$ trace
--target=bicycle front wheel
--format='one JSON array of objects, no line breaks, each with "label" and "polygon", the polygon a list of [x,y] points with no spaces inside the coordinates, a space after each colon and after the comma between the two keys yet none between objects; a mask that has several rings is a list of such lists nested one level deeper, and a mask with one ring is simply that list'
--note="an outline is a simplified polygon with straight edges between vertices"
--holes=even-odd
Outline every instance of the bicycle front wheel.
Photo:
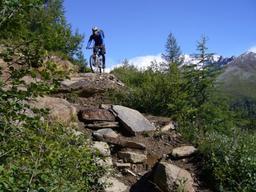
[{"label": "bicycle front wheel", "polygon": [[102,66],[100,62],[100,59],[95,56],[91,55],[89,62],[90,64],[91,71],[94,73],[101,73],[102,69],[101,71],[101,66]]}]

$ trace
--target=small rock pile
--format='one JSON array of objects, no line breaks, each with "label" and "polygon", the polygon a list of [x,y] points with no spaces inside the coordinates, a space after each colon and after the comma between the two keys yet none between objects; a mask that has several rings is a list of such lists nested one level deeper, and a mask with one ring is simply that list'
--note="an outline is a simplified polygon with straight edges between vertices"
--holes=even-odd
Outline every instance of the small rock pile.
[{"label": "small rock pile", "polygon": [[[138,134],[155,133],[157,129],[152,123],[136,110],[117,105],[102,105],[98,108],[87,108],[80,111],[78,115],[80,121],[84,122],[85,128],[91,130],[92,136],[94,140],[92,147],[96,149],[104,157],[104,160],[99,160],[98,164],[110,167],[117,171],[116,178],[110,177],[110,180],[115,180],[119,177],[118,182],[113,182],[112,186],[105,189],[109,192],[114,192],[117,188],[119,192],[132,191],[136,191],[136,188],[132,189],[131,186],[128,187],[121,177],[132,177],[139,179],[143,176],[150,174],[151,180],[157,187],[156,189],[150,191],[157,191],[157,188],[163,191],[170,192],[176,190],[179,186],[183,191],[190,192],[195,192],[193,178],[189,172],[173,164],[171,160],[179,160],[193,155],[197,150],[191,146],[184,146],[175,148],[168,154],[157,158],[149,167],[147,162],[151,160],[150,151],[148,151],[149,147],[142,143],[129,139],[136,137]],[[172,123],[172,121],[159,129],[161,133],[167,132],[176,128]],[[105,178],[107,182],[109,179]],[[144,190],[147,191],[146,187]]]}]

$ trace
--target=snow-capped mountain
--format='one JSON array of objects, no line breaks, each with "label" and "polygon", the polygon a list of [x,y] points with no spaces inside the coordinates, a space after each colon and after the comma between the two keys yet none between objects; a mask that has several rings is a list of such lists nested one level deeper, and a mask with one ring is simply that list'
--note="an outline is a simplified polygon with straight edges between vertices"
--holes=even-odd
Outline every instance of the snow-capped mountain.
[{"label": "snow-capped mountain", "polygon": [[[208,64],[216,64],[217,67],[222,67],[235,59],[235,57],[234,56],[230,57],[225,57],[215,54],[213,55],[208,59],[210,60],[205,63]],[[189,54],[186,54],[182,56],[183,60],[183,64],[185,65],[192,64],[199,64],[200,62],[200,61],[197,57],[197,56],[193,54],[187,55]]]}]

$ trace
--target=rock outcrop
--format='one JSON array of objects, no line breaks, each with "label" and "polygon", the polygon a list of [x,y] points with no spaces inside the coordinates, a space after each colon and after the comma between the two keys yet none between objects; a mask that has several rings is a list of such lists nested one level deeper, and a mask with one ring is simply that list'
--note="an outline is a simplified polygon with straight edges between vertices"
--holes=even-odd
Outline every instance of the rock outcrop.
[{"label": "rock outcrop", "polygon": [[30,104],[32,107],[40,109],[44,108],[48,108],[49,110],[49,119],[52,121],[56,121],[64,123],[69,123],[77,120],[77,111],[75,107],[65,99],[58,98],[46,96],[44,97],[38,97],[35,101],[31,101]]},{"label": "rock outcrop", "polygon": [[180,189],[180,191],[189,192],[195,192],[193,179],[190,173],[184,169],[172,164],[164,162],[160,162],[155,169],[153,179],[155,184],[157,184],[162,191],[166,192],[170,192],[177,191],[177,189]]},{"label": "rock outcrop", "polygon": [[81,116],[81,120],[86,121],[84,122],[97,121],[107,121],[114,122],[115,120],[115,116],[110,112],[108,110],[102,109],[92,108],[94,109],[85,109],[81,111],[80,112]]},{"label": "rock outcrop", "polygon": [[124,84],[117,79],[114,75],[108,74],[85,73],[84,73],[79,73],[71,76],[70,79],[62,81],[61,84],[61,88],[60,86],[59,92],[75,92],[79,94],[79,96],[84,97],[89,97],[95,95],[93,94],[101,93],[105,92],[110,89],[118,89],[124,86]]},{"label": "rock outcrop", "polygon": [[121,182],[117,179],[113,177],[104,177],[100,179],[99,182],[102,183],[106,184],[106,186],[104,190],[106,191],[104,192],[128,192],[128,186]]}]

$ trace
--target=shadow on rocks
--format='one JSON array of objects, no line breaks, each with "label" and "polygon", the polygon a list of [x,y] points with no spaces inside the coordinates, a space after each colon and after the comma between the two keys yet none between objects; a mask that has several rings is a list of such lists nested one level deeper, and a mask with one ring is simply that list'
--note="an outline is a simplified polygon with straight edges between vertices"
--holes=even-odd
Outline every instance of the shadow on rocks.
[{"label": "shadow on rocks", "polygon": [[131,187],[130,192],[162,192],[162,191],[158,189],[158,188],[152,181],[152,174],[153,173],[149,172],[147,173],[140,178],[140,180],[139,180]]}]

